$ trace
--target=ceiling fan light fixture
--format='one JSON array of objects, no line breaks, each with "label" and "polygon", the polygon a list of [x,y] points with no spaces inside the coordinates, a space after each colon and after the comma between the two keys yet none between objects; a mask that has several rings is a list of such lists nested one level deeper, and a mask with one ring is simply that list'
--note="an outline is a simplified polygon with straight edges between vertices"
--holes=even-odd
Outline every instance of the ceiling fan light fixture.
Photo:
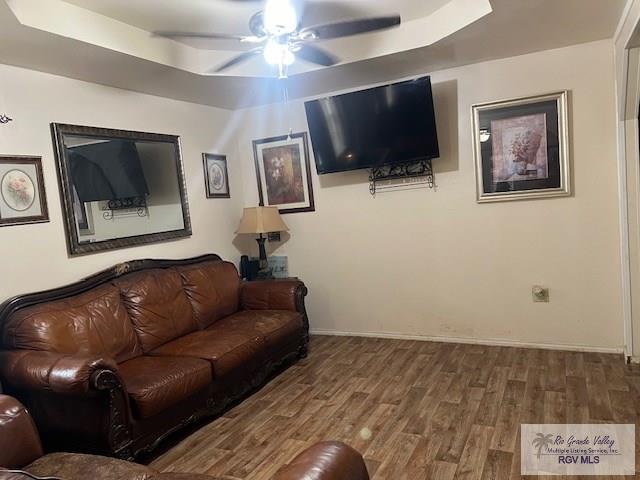
[{"label": "ceiling fan light fixture", "polygon": [[283,64],[287,66],[288,66],[292,65],[295,61],[295,56],[290,50],[286,50],[283,57]]},{"label": "ceiling fan light fixture", "polygon": [[295,57],[287,44],[280,43],[274,39],[270,39],[265,46],[263,54],[266,62],[271,65],[284,65],[288,66],[294,63]]},{"label": "ceiling fan light fixture", "polygon": [[318,39],[317,34],[312,30],[304,30],[300,32],[299,32],[298,36],[301,41],[313,41]]},{"label": "ceiling fan light fixture", "polygon": [[247,37],[242,37],[240,40],[240,42],[245,43],[259,43],[263,42],[263,38],[256,36],[245,36]]},{"label": "ceiling fan light fixture", "polygon": [[392,15],[357,19],[316,25],[310,28],[303,25],[303,18],[298,16],[297,6],[302,11],[301,3],[305,0],[267,0],[263,9],[256,12],[249,18],[249,29],[252,35],[220,33],[207,33],[176,31],[153,32],[153,35],[172,39],[179,38],[229,39],[251,44],[256,44],[255,48],[237,54],[212,71],[221,72],[261,54],[269,65],[278,67],[279,78],[287,78],[289,68],[297,59],[328,68],[341,62],[338,57],[313,44],[317,42],[351,36],[388,29],[401,25],[401,15]]},{"label": "ceiling fan light fixture", "polygon": [[270,35],[277,36],[294,32],[298,26],[298,20],[296,10],[289,0],[268,0],[265,7],[264,14],[264,30]]}]

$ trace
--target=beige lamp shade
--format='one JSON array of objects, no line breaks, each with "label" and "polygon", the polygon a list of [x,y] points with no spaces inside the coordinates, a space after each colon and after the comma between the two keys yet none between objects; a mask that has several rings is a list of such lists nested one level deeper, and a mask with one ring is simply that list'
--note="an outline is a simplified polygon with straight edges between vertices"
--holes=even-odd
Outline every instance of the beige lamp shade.
[{"label": "beige lamp shade", "polygon": [[289,230],[287,226],[282,219],[277,207],[253,207],[251,208],[245,208],[243,214],[239,227],[235,233],[240,234],[261,234],[273,232],[280,232]]}]

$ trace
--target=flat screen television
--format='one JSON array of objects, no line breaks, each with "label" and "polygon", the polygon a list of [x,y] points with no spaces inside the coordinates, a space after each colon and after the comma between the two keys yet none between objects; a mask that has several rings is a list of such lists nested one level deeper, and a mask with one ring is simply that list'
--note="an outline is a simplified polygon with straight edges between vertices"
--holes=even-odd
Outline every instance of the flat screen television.
[{"label": "flat screen television", "polygon": [[425,77],[414,80],[304,102],[318,174],[322,174],[377,167],[439,157],[439,150],[430,77]]}]

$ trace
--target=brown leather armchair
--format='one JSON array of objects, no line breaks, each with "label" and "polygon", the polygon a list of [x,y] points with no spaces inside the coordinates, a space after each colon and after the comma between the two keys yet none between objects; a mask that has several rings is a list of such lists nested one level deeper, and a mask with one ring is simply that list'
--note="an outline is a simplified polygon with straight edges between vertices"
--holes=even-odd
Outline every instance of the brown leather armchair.
[{"label": "brown leather armchair", "polygon": [[307,288],[299,280],[241,282],[234,264],[222,261],[216,254],[183,260],[140,260],[118,265],[74,284],[44,292],[18,296],[0,305],[0,378],[8,393],[21,400],[31,412],[47,450],[98,453],[129,459],[152,450],[171,433],[204,417],[218,415],[234,402],[243,398],[293,361],[306,355],[309,335],[309,326],[304,304]]},{"label": "brown leather armchair", "polygon": [[[182,473],[160,473],[146,466],[106,457],[82,454],[64,453],[56,453],[44,455],[38,434],[34,424],[25,407],[12,397],[0,394],[0,480],[30,480],[31,476],[55,478],[66,480],[222,480],[212,476]],[[347,445],[337,442],[324,442],[315,445],[298,456],[288,465],[283,466],[274,476],[272,480],[368,480],[369,476],[361,455]]]}]

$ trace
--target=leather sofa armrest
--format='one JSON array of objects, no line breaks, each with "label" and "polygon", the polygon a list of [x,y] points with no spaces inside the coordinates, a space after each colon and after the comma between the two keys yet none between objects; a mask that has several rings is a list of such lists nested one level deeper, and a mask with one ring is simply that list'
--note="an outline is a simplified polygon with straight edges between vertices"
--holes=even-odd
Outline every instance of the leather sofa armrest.
[{"label": "leather sofa armrest", "polygon": [[273,478],[273,480],[369,480],[369,475],[362,456],[355,450],[342,442],[321,442],[309,448],[296,457],[292,462],[280,469]]},{"label": "leather sofa armrest", "polygon": [[15,398],[5,395],[0,395],[0,467],[11,469],[21,468],[42,456],[43,452],[39,435],[31,417],[23,405]]},{"label": "leather sofa armrest", "polygon": [[244,310],[282,310],[297,311],[304,314],[304,298],[307,293],[307,289],[303,282],[299,280],[260,280],[262,281],[243,282],[241,288],[241,308]]},{"label": "leather sofa armrest", "polygon": [[117,365],[115,361],[109,358],[95,357],[84,355],[77,355],[61,354],[43,351],[15,350],[15,351],[0,351],[0,376],[15,389],[22,390],[46,390],[62,394],[81,395],[95,389],[94,377],[102,371],[117,372]]}]

